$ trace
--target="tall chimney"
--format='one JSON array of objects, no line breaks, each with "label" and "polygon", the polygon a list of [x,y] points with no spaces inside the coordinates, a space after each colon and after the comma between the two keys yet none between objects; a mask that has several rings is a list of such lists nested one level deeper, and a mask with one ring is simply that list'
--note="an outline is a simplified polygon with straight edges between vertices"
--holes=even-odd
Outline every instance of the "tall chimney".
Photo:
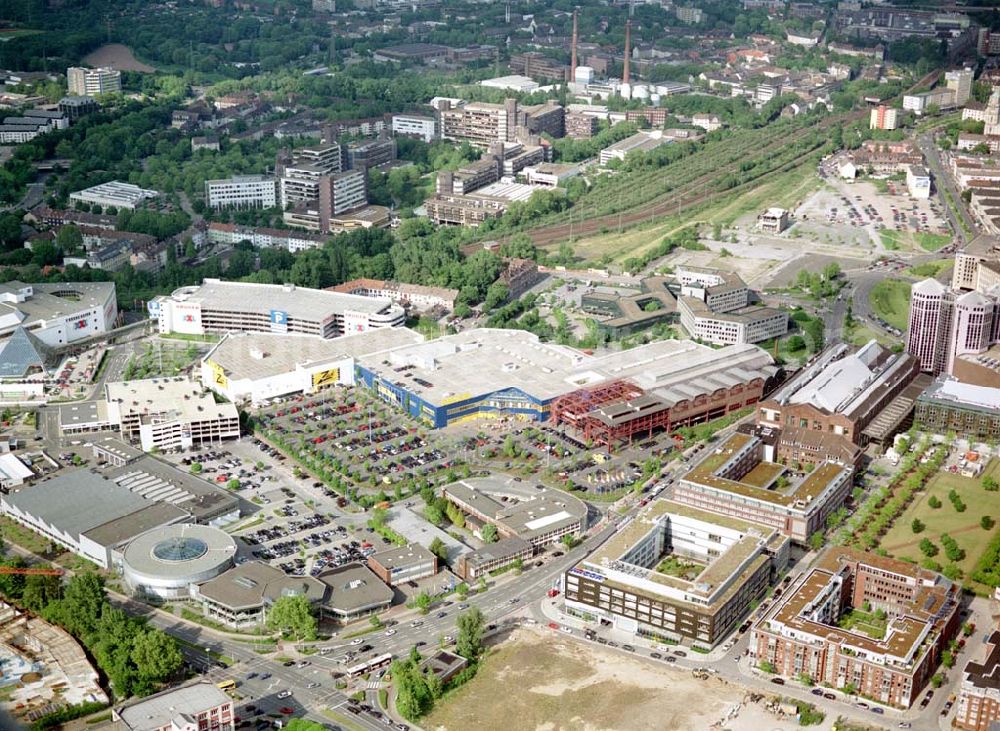
[{"label": "tall chimney", "polygon": [[631,20],[628,20],[626,24],[625,37],[624,62],[623,69],[623,83],[628,84],[630,81],[630,63],[631,47],[630,42]]},{"label": "tall chimney", "polygon": [[573,19],[573,25],[571,45],[571,57],[570,82],[575,82],[576,71],[577,67],[577,53],[578,31],[578,10],[574,8]]}]

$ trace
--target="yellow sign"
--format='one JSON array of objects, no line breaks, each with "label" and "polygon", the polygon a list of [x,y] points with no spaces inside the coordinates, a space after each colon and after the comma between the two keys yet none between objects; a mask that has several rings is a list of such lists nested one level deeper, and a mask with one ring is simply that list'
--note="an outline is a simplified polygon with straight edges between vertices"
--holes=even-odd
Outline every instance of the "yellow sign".
[{"label": "yellow sign", "polygon": [[313,373],[312,378],[312,388],[317,388],[338,383],[340,379],[340,368],[334,368]]},{"label": "yellow sign", "polygon": [[228,388],[228,379],[222,367],[213,361],[207,361],[207,364],[212,372],[212,383],[224,389]]},{"label": "yellow sign", "polygon": [[472,397],[471,393],[465,392],[464,393],[454,394],[453,395],[444,397],[441,401],[441,406],[446,405],[470,399]]}]

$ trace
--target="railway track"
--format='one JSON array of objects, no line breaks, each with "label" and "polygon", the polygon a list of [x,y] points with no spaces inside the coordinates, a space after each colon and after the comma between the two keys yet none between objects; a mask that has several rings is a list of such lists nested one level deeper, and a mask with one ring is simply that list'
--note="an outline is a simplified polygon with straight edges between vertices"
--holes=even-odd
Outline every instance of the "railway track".
[{"label": "railway track", "polygon": [[[867,117],[868,109],[862,109],[825,118],[816,125],[797,129],[790,135],[769,141],[761,148],[751,150],[745,155],[731,160],[650,200],[633,207],[627,211],[616,211],[588,217],[586,211],[568,211],[568,221],[548,224],[526,231],[536,245],[544,247],[572,238],[589,236],[613,228],[622,229],[670,214],[677,215],[735,193],[744,192],[802,164],[822,146],[822,140],[788,161],[757,177],[721,191],[715,184],[725,176],[740,173],[742,165],[747,161],[795,144],[813,131],[825,131],[837,124],[851,123]],[[931,85],[938,80],[942,72],[937,70],[924,75],[900,95]],[[480,242],[463,246],[464,253],[469,254],[481,248]],[[713,153],[718,157],[726,157],[726,147]],[[683,166],[687,158],[671,164]],[[499,236],[501,241],[506,240],[510,234]],[[576,212],[581,220],[573,220]],[[706,163],[702,157],[700,164]]]}]

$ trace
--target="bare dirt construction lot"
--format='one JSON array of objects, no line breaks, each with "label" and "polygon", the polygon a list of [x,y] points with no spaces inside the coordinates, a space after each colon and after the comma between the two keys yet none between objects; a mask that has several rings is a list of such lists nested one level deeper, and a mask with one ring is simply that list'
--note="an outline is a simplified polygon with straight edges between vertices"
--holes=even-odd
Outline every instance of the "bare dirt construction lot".
[{"label": "bare dirt construction lot", "polygon": [[108,66],[118,70],[150,73],[155,72],[155,68],[137,60],[130,48],[122,44],[107,44],[95,50],[82,59],[88,64],[97,67],[104,67]]},{"label": "bare dirt construction lot", "polygon": [[[420,724],[428,731],[463,731],[467,729],[503,729],[507,731],[606,731],[610,730],[703,731],[711,728],[743,702],[745,689],[716,680],[695,680],[688,671],[673,669],[655,661],[629,657],[563,637],[547,629],[519,629],[486,660],[477,677],[443,702]],[[780,719],[766,711],[762,705],[744,704],[736,716],[719,727],[736,731],[783,731],[798,727],[792,719]]]}]

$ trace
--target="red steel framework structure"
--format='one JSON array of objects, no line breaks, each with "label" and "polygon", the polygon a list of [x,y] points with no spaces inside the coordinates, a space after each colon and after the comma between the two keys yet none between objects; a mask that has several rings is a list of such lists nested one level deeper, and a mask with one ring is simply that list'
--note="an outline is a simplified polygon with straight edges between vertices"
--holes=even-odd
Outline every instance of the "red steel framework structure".
[{"label": "red steel framework structure", "polygon": [[764,378],[755,378],[745,383],[739,383],[727,388],[720,388],[672,403],[653,393],[646,393],[639,387],[627,381],[619,380],[593,387],[580,389],[556,399],[551,404],[551,423],[556,426],[567,424],[579,433],[584,439],[607,448],[610,453],[616,444],[631,441],[637,434],[651,435],[657,428],[669,431],[710,421],[759,402],[769,384]]}]

